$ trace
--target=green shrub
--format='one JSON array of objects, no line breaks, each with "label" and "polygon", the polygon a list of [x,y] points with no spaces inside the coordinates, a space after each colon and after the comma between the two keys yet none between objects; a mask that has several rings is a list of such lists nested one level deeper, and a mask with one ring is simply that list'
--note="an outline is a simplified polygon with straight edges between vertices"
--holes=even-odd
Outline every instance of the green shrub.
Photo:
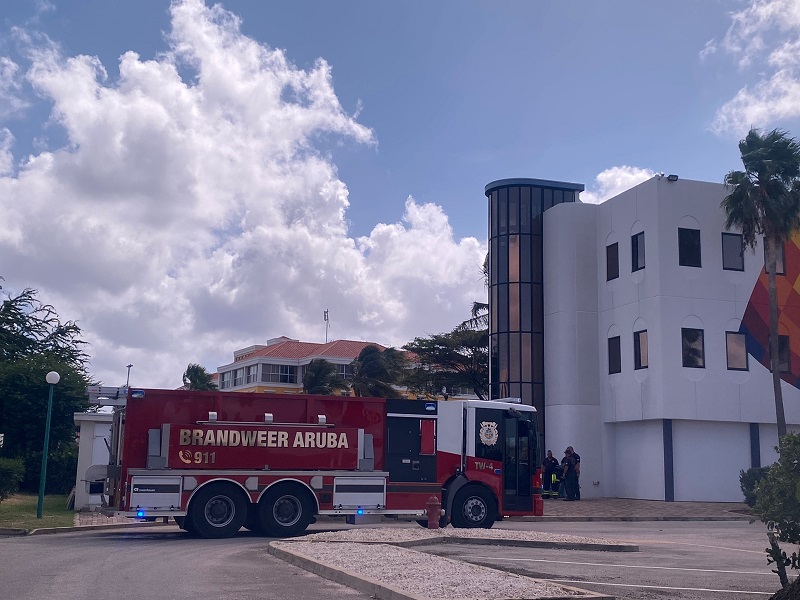
[{"label": "green shrub", "polygon": [[0,502],[1,502],[17,491],[24,475],[24,464],[22,460],[16,459],[0,458]]},{"label": "green shrub", "polygon": [[800,543],[800,467],[800,435],[788,432],[780,441],[778,449],[779,459],[768,471],[767,475],[756,487],[756,501],[753,511],[764,523],[768,524],[768,537],[771,545],[767,550],[768,564],[776,564],[775,572],[779,574],[783,587],[789,586],[785,568],[800,569],[800,554],[796,550],[789,556],[780,546],[778,542],[783,542],[795,547]]},{"label": "green shrub", "polygon": [[[45,494],[68,494],[76,484],[77,459],[78,455],[78,445],[74,442],[50,446],[49,456],[47,466]],[[41,471],[42,452],[38,451],[31,453],[25,457],[25,472],[23,480],[20,486],[22,490],[32,493],[38,493]]]},{"label": "green shrub", "polygon": [[753,467],[747,470],[741,470],[739,478],[740,482],[740,486],[743,494],[745,503],[752,508],[756,502],[756,488],[759,482],[764,479],[769,471],[770,467]]}]

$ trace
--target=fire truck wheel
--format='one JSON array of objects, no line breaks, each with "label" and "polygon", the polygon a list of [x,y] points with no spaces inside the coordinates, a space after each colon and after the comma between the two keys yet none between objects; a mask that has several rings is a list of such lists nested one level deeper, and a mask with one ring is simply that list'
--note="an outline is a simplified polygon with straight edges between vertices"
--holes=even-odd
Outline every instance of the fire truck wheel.
[{"label": "fire truck wheel", "polygon": [[248,513],[244,523],[244,528],[255,533],[264,534],[259,524],[258,513],[258,505],[254,504],[249,504],[248,509]]},{"label": "fire truck wheel", "polygon": [[454,498],[452,518],[451,520],[454,527],[463,528],[491,528],[495,521],[497,510],[495,501],[491,493],[478,485],[469,485],[460,489]]},{"label": "fire truck wheel", "polygon": [[244,523],[247,513],[247,502],[242,492],[232,484],[214,483],[201,488],[191,500],[186,521],[188,531],[192,532],[203,538],[220,538],[231,537],[239,531]]},{"label": "fire truck wheel", "polygon": [[313,505],[306,490],[298,485],[280,485],[267,491],[259,503],[258,518],[258,523],[262,531],[272,537],[286,537],[295,536],[304,532],[313,519]]}]

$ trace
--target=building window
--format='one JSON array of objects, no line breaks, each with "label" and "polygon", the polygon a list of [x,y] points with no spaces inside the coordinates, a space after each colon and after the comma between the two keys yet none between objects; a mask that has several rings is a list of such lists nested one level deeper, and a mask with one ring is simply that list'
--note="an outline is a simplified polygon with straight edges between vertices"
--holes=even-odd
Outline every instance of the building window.
[{"label": "building window", "polygon": [[694,229],[678,228],[679,265],[690,267],[701,267],[701,247],[700,230]]},{"label": "building window", "polygon": [[614,243],[606,247],[607,271],[607,281],[613,280],[619,277],[619,266],[618,243]]},{"label": "building window", "polygon": [[621,356],[620,339],[619,335],[614,337],[608,338],[608,358],[609,374],[621,373]]},{"label": "building window", "polygon": [[239,368],[235,370],[234,385],[235,386],[240,386],[244,384],[244,368]]},{"label": "building window", "polygon": [[253,365],[246,368],[247,373],[246,376],[246,383],[254,383],[258,381],[258,374],[257,376],[258,369],[258,365]]},{"label": "building window", "polygon": [[647,330],[643,330],[634,332],[634,367],[636,370],[646,368],[648,367],[648,351]]},{"label": "building window", "polygon": [[704,330],[692,328],[681,328],[682,344],[682,364],[684,367],[697,368],[705,368],[704,355]]},{"label": "building window", "polygon": [[748,370],[748,356],[746,348],[746,335],[741,333],[728,331],[726,334],[726,343],[727,365],[728,370]]},{"label": "building window", "polygon": [[232,376],[232,372],[228,371],[221,374],[220,381],[220,389],[225,389],[231,387]]},{"label": "building window", "polygon": [[632,268],[632,272],[640,270],[645,267],[645,245],[644,232],[640,232],[640,233],[633,235],[631,239],[632,247],[631,245]]},{"label": "building window", "polygon": [[[780,244],[778,250],[776,260],[776,275],[785,275],[785,248],[784,244]],[[764,244],[765,269],[768,274],[769,272],[766,263],[766,244]]]},{"label": "building window", "polygon": [[730,233],[722,233],[722,254],[723,270],[744,271],[744,244],[742,234]]},{"label": "building window", "polygon": [[352,379],[352,364],[338,364],[338,375],[340,379],[347,380]]},{"label": "building window", "polygon": [[779,335],[778,338],[778,354],[779,372],[790,372],[790,355],[789,336]]},{"label": "building window", "polygon": [[263,365],[262,372],[262,382],[285,383],[296,383],[297,379],[296,374],[297,367],[290,365],[271,365]]}]

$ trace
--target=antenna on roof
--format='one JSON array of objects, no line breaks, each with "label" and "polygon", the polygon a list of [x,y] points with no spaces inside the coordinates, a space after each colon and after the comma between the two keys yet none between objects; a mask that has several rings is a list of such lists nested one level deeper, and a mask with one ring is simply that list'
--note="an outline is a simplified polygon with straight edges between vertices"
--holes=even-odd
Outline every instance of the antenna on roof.
[{"label": "antenna on roof", "polygon": [[328,309],[324,310],[325,331],[325,342],[327,345],[328,341],[328,331],[330,326],[329,323],[329,311]]}]

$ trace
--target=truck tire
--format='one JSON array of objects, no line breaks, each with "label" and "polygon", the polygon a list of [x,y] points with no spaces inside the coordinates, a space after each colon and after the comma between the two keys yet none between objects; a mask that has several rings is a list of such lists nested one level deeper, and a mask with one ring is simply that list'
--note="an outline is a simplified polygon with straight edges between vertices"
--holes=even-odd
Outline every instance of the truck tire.
[{"label": "truck tire", "polygon": [[313,520],[313,503],[307,490],[299,485],[288,484],[276,485],[267,491],[259,502],[257,523],[260,530],[270,537],[289,537],[301,534]]},{"label": "truck tire", "polygon": [[491,493],[479,485],[467,485],[459,490],[454,499],[451,521],[454,527],[461,528],[491,528],[496,519],[497,513],[496,501]]},{"label": "truck tire", "polygon": [[190,503],[186,521],[186,530],[203,538],[224,538],[233,536],[241,529],[247,515],[247,501],[242,491],[232,484],[220,483],[212,483],[202,488],[196,492]]},{"label": "truck tire", "polygon": [[264,533],[259,524],[258,514],[259,508],[257,504],[251,504],[248,505],[248,512],[243,527],[251,532],[264,535]]}]

